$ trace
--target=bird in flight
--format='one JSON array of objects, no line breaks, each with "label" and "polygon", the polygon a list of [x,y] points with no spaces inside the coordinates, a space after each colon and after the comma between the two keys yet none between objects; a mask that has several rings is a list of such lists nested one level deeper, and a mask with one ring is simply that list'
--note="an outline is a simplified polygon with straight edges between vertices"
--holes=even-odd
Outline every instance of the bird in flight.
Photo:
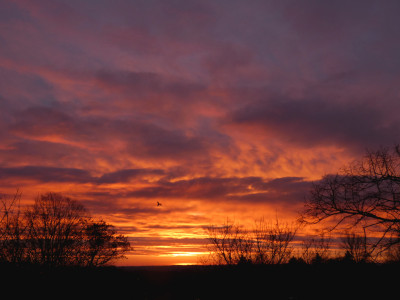
[{"label": "bird in flight", "polygon": [[161,203],[157,201],[157,206],[162,206],[162,204]]}]

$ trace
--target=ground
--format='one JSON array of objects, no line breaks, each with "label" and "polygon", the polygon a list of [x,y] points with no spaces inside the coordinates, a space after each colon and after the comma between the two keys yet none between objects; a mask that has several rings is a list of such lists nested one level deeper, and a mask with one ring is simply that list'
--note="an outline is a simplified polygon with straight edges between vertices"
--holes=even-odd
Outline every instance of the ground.
[{"label": "ground", "polygon": [[73,268],[67,268],[55,270],[47,270],[40,268],[24,268],[2,267],[1,270],[3,290],[10,290],[15,299],[37,296],[41,299],[53,299],[61,297],[77,299],[161,299],[165,300],[186,299],[294,299],[388,299],[395,291],[398,295],[397,265],[347,264],[327,264],[313,265],[290,264],[273,266],[241,266],[237,267],[205,266],[137,267],[112,267],[91,269]]}]

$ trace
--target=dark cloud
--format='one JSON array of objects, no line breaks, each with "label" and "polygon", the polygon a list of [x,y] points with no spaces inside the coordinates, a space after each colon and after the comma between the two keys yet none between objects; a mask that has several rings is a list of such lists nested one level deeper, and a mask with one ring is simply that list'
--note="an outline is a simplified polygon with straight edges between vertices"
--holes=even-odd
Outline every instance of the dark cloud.
[{"label": "dark cloud", "polygon": [[[156,169],[126,169],[108,173],[106,173],[99,177],[92,176],[90,172],[84,169],[41,166],[23,166],[21,167],[6,167],[0,168],[0,179],[6,180],[7,179],[14,179],[18,178],[23,179],[30,179],[45,183],[48,182],[64,182],[87,183],[105,184],[114,183],[126,183],[132,180],[138,181],[143,180],[147,176],[162,175],[166,174],[164,170]],[[94,192],[92,193],[87,193],[86,196],[101,197],[109,197],[113,195],[105,192],[101,193]]]},{"label": "dark cloud", "polygon": [[342,103],[320,100],[290,100],[274,99],[252,103],[232,112],[232,122],[241,125],[252,125],[261,128],[286,142],[298,144],[304,147],[311,147],[317,145],[335,145],[343,147],[355,147],[359,148],[372,147],[389,144],[400,138],[399,134],[400,124],[397,120],[388,119],[385,111],[370,103]]},{"label": "dark cloud", "polygon": [[44,165],[56,161],[58,165],[67,165],[71,166],[71,162],[77,165],[83,165],[78,161],[84,160],[86,164],[93,163],[93,158],[88,151],[79,147],[62,143],[51,142],[36,140],[20,139],[17,141],[12,141],[6,149],[0,149],[0,155],[8,165],[11,162],[34,162],[39,165]]},{"label": "dark cloud", "polygon": [[244,203],[300,203],[304,201],[304,197],[309,191],[311,187],[311,183],[299,177],[289,177],[266,180],[259,177],[229,178],[209,178],[203,177],[189,180],[181,180],[172,182],[160,181],[155,185],[137,190],[128,193],[129,197],[148,198],[173,198],[198,199],[221,202],[226,201],[236,201]]},{"label": "dark cloud", "polygon": [[60,138],[66,143],[71,142],[82,143],[82,147],[97,147],[105,153],[112,150],[111,148],[114,141],[118,140],[120,144],[124,145],[123,152],[132,155],[141,157],[184,159],[196,156],[206,157],[208,153],[208,147],[213,147],[212,143],[207,142],[207,136],[198,136],[189,134],[185,130],[178,128],[171,128],[162,126],[155,123],[151,120],[130,118],[114,119],[107,117],[84,117],[75,114],[63,112],[57,109],[46,107],[32,107],[18,114],[17,121],[11,126],[11,130],[16,134],[28,139],[47,138],[55,137]]},{"label": "dark cloud", "polygon": [[[119,211],[128,215],[142,213],[167,213],[180,211],[184,212],[190,210],[190,207],[173,207],[165,208],[161,211],[151,201],[152,205],[137,206],[136,204],[130,208],[122,208],[118,203],[124,199],[170,199],[174,200],[179,199],[197,199],[214,202],[235,201],[246,203],[276,203],[280,202],[287,203],[294,203],[303,201],[311,186],[311,182],[299,177],[287,177],[272,179],[264,179],[260,177],[229,177],[231,178],[203,177],[186,180],[177,180],[173,177],[169,177],[166,171],[147,169],[129,169],[105,174],[98,178],[91,178],[91,182],[99,184],[110,183],[126,183],[129,179],[133,182],[139,182],[143,179],[149,186],[133,190],[126,187],[123,191],[117,191],[113,190],[98,192],[89,192],[85,193],[84,197],[94,198],[98,200],[87,200],[88,205],[96,207],[96,210],[102,210]],[[144,178],[148,175],[163,175],[161,179],[148,181]]]},{"label": "dark cloud", "polygon": [[180,230],[185,229],[196,229],[200,228],[201,229],[205,228],[205,225],[148,225],[150,226],[145,226],[145,228],[154,229],[171,229]]},{"label": "dark cloud", "polygon": [[234,195],[229,199],[247,203],[267,203],[285,207],[292,206],[290,205],[298,206],[303,204],[305,199],[312,188],[312,183],[301,178],[295,177],[286,177],[282,178],[278,178],[264,182],[261,187],[250,193],[242,195]]},{"label": "dark cloud", "polygon": [[21,133],[27,136],[31,137],[55,135],[64,136],[72,135],[76,131],[78,130],[77,125],[72,117],[65,113],[51,108],[43,106],[39,107],[31,107],[19,113],[15,116],[17,121],[11,128],[15,133]]},{"label": "dark cloud", "polygon": [[109,173],[107,173],[101,176],[97,181],[97,182],[101,184],[104,183],[125,183],[130,181],[130,180],[139,178],[143,176],[150,175],[164,175],[166,171],[159,169],[123,169],[125,170],[120,170],[115,172]]},{"label": "dark cloud", "polygon": [[[99,215],[114,217],[117,219],[132,222],[133,218],[157,216],[168,216],[172,214],[180,214],[184,215],[190,212],[193,208],[189,206],[162,205],[162,208],[158,207],[156,201],[152,199],[148,201],[135,201],[128,192],[116,192],[109,189],[109,192],[95,193],[86,193],[74,196],[77,198],[81,199],[82,203],[92,211]],[[146,223],[139,226],[142,228],[146,228],[151,225]],[[136,219],[135,222],[139,222],[140,219]],[[91,198],[94,194],[95,198]]]},{"label": "dark cloud", "polygon": [[31,179],[36,180],[40,182],[46,183],[51,182],[69,182],[84,183],[91,182],[93,179],[88,171],[82,170],[80,169],[68,168],[48,167],[40,166],[24,166],[22,167],[0,168],[0,179],[4,180],[17,179]]},{"label": "dark cloud", "polygon": [[[101,71],[97,73],[96,79],[100,85],[113,91],[122,93],[129,96],[132,99],[137,99],[142,101],[149,100],[149,97],[172,96],[181,100],[198,96],[200,92],[204,92],[207,88],[200,83],[188,82],[187,79],[181,78],[170,78],[157,73],[145,72],[135,72],[121,71],[117,72],[105,71]],[[158,99],[159,102],[162,99]]]},{"label": "dark cloud", "polygon": [[148,187],[131,192],[129,195],[133,197],[156,198],[172,198],[176,197],[180,198],[215,199],[227,196],[230,193],[243,192],[247,190],[248,185],[254,182],[259,182],[262,178],[216,178],[202,177],[188,180],[168,181],[160,181],[154,186]]},{"label": "dark cloud", "polygon": [[[149,124],[131,123],[129,122],[126,129],[133,135],[130,139],[129,144],[129,151],[134,154],[142,156],[157,158],[166,158],[177,159],[188,158],[207,155],[207,148],[201,137],[187,135],[186,133],[178,129],[166,129],[155,125]],[[139,139],[135,139],[136,136]]]},{"label": "dark cloud", "polygon": [[165,245],[171,246],[179,244],[186,245],[191,245],[195,244],[204,245],[208,242],[206,238],[182,238],[178,239],[174,238],[165,238],[139,237],[135,237],[131,239],[141,245],[152,246],[160,245],[159,244],[161,239]]}]

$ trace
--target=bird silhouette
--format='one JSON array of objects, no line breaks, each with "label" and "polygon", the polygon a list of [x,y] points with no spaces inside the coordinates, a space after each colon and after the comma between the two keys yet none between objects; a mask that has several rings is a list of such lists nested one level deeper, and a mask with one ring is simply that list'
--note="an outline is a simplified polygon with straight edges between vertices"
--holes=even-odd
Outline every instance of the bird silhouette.
[{"label": "bird silhouette", "polygon": [[157,201],[157,206],[162,206],[162,204],[161,203]]}]

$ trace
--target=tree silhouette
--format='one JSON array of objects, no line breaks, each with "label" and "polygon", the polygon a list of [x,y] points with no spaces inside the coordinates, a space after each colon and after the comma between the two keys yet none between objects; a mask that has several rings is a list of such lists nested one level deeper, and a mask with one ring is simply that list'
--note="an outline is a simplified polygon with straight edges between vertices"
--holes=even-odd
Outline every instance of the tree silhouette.
[{"label": "tree silhouette", "polygon": [[320,181],[314,184],[312,191],[305,204],[305,209],[302,215],[302,221],[309,224],[315,224],[324,220],[331,221],[329,229],[335,229],[342,225],[349,227],[360,227],[364,230],[372,231],[381,234],[373,246],[374,250],[379,245],[385,249],[399,242],[400,224],[400,152],[398,146],[391,150],[385,149],[367,153],[365,157],[351,164],[336,175],[327,175]]},{"label": "tree silhouette", "polygon": [[248,237],[248,233],[240,226],[229,220],[227,220],[225,224],[221,226],[209,226],[207,229],[209,244],[209,249],[211,253],[211,259],[212,263],[220,265],[222,264],[231,265],[235,265],[251,261],[253,246],[253,241]]},{"label": "tree silhouette", "polygon": [[118,235],[114,227],[102,220],[100,221],[91,221],[86,224],[84,228],[84,232],[86,241],[86,247],[85,252],[87,257],[84,263],[88,266],[100,266],[105,264],[114,259],[122,258],[125,252],[129,250],[130,246],[126,236]]},{"label": "tree silhouette", "polygon": [[299,227],[292,224],[278,222],[280,221],[276,218],[275,222],[268,222],[262,217],[256,224],[253,234],[255,242],[255,262],[261,264],[280,264],[288,261],[292,253],[292,249],[290,245],[294,238]]},{"label": "tree silhouette", "polygon": [[208,245],[211,255],[211,262],[215,264],[235,265],[242,264],[278,264],[288,262],[292,251],[290,244],[293,240],[299,227],[293,225],[279,222],[277,218],[275,222],[268,222],[264,219],[260,219],[253,230],[244,228],[237,224],[228,220],[223,226],[210,226],[207,230],[209,243]]},{"label": "tree silhouette", "polygon": [[322,232],[317,236],[309,236],[302,242],[301,249],[302,247],[301,255],[301,259],[305,262],[309,264],[327,261],[331,256],[331,245],[332,241],[330,236],[326,236],[326,232]]},{"label": "tree silhouette", "polygon": [[82,234],[85,226],[85,222],[89,217],[83,206],[77,202],[70,199],[59,194],[49,193],[37,197],[33,205],[25,212],[25,220],[27,224],[27,231],[26,236],[28,245],[27,250],[28,259],[35,263],[47,265],[63,265],[74,264],[79,256],[80,246],[80,242],[85,238]]},{"label": "tree silhouette", "polygon": [[363,262],[368,262],[371,258],[371,254],[372,250],[366,234],[364,230],[364,234],[360,234],[355,232],[349,232],[348,230],[342,238],[342,248],[346,251],[345,256],[346,258],[358,263]]},{"label": "tree silhouette", "polygon": [[0,211],[0,262],[7,262],[16,263],[23,260],[24,252],[24,248],[23,237],[26,227],[21,217],[20,202],[21,193],[18,191],[12,196],[4,195],[0,195],[0,202],[1,206]]},{"label": "tree silhouette", "polygon": [[21,263],[30,263],[49,266],[101,266],[114,259],[121,258],[131,247],[126,237],[118,235],[113,226],[103,221],[93,220],[83,205],[76,201],[57,193],[48,193],[37,196],[33,205],[29,206],[23,213],[16,203],[20,194],[16,194],[12,200],[2,197],[2,209],[0,218],[1,258],[2,262]]}]

